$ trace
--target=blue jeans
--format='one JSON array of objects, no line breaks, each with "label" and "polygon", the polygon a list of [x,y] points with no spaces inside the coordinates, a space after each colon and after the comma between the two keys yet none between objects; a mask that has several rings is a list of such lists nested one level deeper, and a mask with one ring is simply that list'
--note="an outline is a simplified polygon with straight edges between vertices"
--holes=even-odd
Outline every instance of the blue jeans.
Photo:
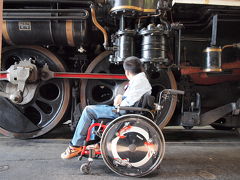
[{"label": "blue jeans", "polygon": [[[98,122],[98,119],[103,118],[112,119],[112,120],[120,116],[118,115],[121,115],[112,111],[112,110],[116,108],[114,106],[102,105],[89,105],[91,106],[86,106],[83,111],[79,121],[73,137],[70,143],[70,145],[75,146],[83,146],[84,141],[86,138],[88,130],[92,123],[94,123]],[[109,122],[111,121],[110,119]]]}]

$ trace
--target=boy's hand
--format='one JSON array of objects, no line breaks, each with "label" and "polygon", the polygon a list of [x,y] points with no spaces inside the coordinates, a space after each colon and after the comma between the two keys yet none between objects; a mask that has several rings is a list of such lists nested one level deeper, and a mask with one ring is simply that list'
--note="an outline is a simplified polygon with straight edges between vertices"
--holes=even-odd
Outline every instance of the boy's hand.
[{"label": "boy's hand", "polygon": [[122,100],[122,95],[119,94],[115,97],[114,102],[114,106],[116,107],[121,104]]}]

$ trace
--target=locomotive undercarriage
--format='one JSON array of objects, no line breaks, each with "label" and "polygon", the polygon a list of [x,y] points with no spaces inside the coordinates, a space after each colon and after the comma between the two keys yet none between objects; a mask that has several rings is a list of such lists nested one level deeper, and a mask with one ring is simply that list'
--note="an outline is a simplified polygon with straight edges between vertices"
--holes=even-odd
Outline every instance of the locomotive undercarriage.
[{"label": "locomotive undercarriage", "polygon": [[28,0],[13,3],[9,0],[4,0],[4,16],[3,33],[4,45],[2,57],[0,77],[0,109],[1,113],[0,132],[6,135],[21,138],[33,138],[45,134],[56,126],[63,119],[71,119],[74,127],[76,123],[72,115],[75,108],[83,109],[87,104],[112,104],[114,96],[122,90],[126,81],[123,75],[122,63],[126,57],[133,55],[139,57],[143,61],[145,69],[153,88],[152,93],[158,102],[160,92],[165,89],[179,89],[185,91],[185,96],[167,96],[162,102],[163,109],[154,121],[163,129],[166,125],[181,125],[188,129],[194,126],[211,124],[215,129],[231,129],[240,127],[239,105],[240,91],[240,65],[239,60],[240,54],[239,35],[240,15],[238,6],[176,4],[171,8],[171,1],[153,1],[152,4],[145,0],[137,2],[133,1],[75,1],[59,0],[52,2],[47,0],[41,3],[37,1],[31,4]]}]

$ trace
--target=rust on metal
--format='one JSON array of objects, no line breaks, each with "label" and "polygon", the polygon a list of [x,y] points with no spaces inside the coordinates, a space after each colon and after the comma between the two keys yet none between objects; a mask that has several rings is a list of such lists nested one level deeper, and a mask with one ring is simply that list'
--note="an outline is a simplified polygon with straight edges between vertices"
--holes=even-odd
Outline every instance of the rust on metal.
[{"label": "rust on metal", "polygon": [[73,21],[71,20],[67,20],[66,23],[66,34],[68,45],[74,47],[75,45],[73,35]]},{"label": "rust on metal", "polygon": [[2,23],[2,34],[4,38],[7,43],[8,44],[13,45],[14,44],[11,39],[8,32],[7,27],[7,23],[8,22],[4,21]]}]

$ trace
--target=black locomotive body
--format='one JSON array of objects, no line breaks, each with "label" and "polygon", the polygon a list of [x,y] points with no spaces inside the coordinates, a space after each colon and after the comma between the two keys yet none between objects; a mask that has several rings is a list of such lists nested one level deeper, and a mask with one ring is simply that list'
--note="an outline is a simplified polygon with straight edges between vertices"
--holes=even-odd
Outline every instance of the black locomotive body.
[{"label": "black locomotive body", "polygon": [[[179,89],[185,92],[184,96],[167,96],[161,101],[162,111],[156,117],[155,122],[162,128],[168,125],[179,125],[189,128],[194,126],[211,125],[217,129],[231,129],[240,127],[239,107],[240,103],[240,3],[233,0],[228,1],[218,0],[189,2],[185,0],[97,0],[93,1],[81,0],[4,0],[3,19],[3,48],[1,64],[1,71],[16,72],[16,77],[11,80],[0,81],[0,91],[9,94],[0,98],[0,110],[1,114],[0,129],[2,134],[19,138],[33,138],[44,134],[51,130],[63,119],[70,119],[73,129],[78,118],[74,118],[74,111],[80,107],[80,110],[89,104],[112,104],[114,96],[120,91],[125,84],[125,80],[111,79],[99,79],[69,80],[51,79],[43,82],[39,71],[47,65],[50,70],[56,72],[123,74],[122,63],[127,56],[138,56],[144,64],[145,69],[153,88],[152,93],[158,102],[162,89]],[[26,81],[19,71],[30,67],[31,75]],[[22,89],[21,99],[15,94]],[[3,72],[0,76],[4,77]]]}]

